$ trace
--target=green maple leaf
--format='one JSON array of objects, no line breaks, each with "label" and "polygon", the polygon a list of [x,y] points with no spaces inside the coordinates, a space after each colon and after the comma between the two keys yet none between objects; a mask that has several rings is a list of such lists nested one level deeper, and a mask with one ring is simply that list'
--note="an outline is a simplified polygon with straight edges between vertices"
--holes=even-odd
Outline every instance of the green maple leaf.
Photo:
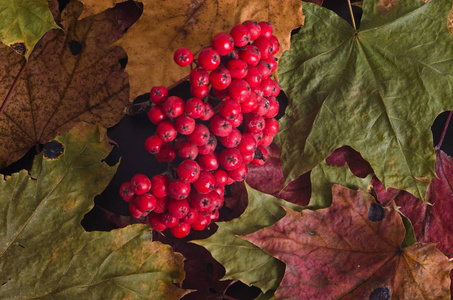
[{"label": "green maple leaf", "polygon": [[6,45],[11,47],[20,54],[28,58],[33,49],[36,44],[47,31],[59,27],[55,22],[49,8],[49,0],[2,0],[0,3],[0,21],[0,40]]},{"label": "green maple leaf", "polygon": [[282,56],[278,68],[280,83],[290,100],[285,117],[280,120],[280,132],[275,140],[280,146],[286,184],[308,171],[322,161],[335,149],[348,144],[361,153],[386,187],[393,187],[406,190],[423,200],[430,179],[435,176],[434,166],[435,158],[430,127],[436,116],[441,112],[452,109],[451,92],[453,84],[453,39],[447,27],[447,17],[451,7],[451,0],[434,0],[425,5],[420,0],[409,0],[390,2],[366,0],[363,5],[363,15],[359,30],[355,30],[333,12],[310,3],[304,3],[305,25],[292,39],[291,50]]},{"label": "green maple leaf", "polygon": [[152,298],[157,299],[178,299],[188,292],[178,288],[174,284],[181,284],[184,278],[182,255],[173,252],[171,247],[152,240],[149,226],[135,225],[109,232],[86,232],[80,223],[84,216],[93,206],[94,196],[100,193],[107,185],[116,171],[116,167],[110,167],[101,161],[109,154],[109,147],[106,141],[105,129],[86,126],[76,126],[71,132],[58,137],[44,148],[44,153],[36,157],[30,174],[24,170],[0,180],[0,218],[2,222],[0,229],[0,294],[2,299],[124,299]]}]

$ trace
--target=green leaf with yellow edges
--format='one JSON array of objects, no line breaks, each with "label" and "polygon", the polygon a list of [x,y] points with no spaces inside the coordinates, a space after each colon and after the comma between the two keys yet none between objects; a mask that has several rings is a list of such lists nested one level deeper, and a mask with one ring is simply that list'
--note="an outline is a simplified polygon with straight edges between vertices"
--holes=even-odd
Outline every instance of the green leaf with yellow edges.
[{"label": "green leaf with yellow edges", "polygon": [[37,156],[30,172],[24,170],[0,180],[0,252],[0,294],[2,299],[143,299],[179,299],[188,292],[179,288],[185,276],[182,255],[173,251],[170,246],[152,241],[150,227],[141,224],[106,232],[86,232],[80,223],[84,216],[94,206],[93,197],[103,191],[116,171],[116,167],[110,167],[102,161],[110,152],[105,129],[83,124],[60,136],[44,147],[43,153]]},{"label": "green leaf with yellow edges", "polygon": [[55,22],[48,5],[49,0],[2,0],[0,3],[0,40],[6,45],[12,48],[27,59],[32,51],[35,45],[47,31],[60,27]]}]

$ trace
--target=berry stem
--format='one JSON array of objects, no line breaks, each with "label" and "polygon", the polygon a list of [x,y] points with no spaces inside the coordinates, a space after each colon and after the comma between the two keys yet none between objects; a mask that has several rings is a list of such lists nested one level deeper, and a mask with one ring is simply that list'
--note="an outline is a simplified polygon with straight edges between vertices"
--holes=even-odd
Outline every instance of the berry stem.
[{"label": "berry stem", "polygon": [[442,145],[450,122],[453,114],[453,111],[450,111],[448,115],[447,119],[445,123],[444,128],[438,143],[435,148],[436,151],[440,149]]},{"label": "berry stem", "polygon": [[354,30],[357,30],[354,17],[352,9],[351,1],[349,0],[348,0],[348,4],[351,17],[352,23]]}]

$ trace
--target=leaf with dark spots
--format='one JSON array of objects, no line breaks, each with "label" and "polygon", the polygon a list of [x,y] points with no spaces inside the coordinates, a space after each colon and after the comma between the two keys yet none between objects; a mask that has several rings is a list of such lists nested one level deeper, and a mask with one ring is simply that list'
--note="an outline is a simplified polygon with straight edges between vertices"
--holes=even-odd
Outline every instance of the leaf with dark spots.
[{"label": "leaf with dark spots", "polygon": [[85,124],[74,127],[70,132],[54,138],[65,148],[59,159],[46,159],[42,153],[36,156],[30,173],[24,170],[0,180],[0,219],[4,221],[0,226],[0,294],[2,299],[136,299],[140,298],[153,299],[179,299],[189,292],[180,288],[185,275],[183,269],[183,256],[162,243],[152,241],[150,227],[139,224],[108,232],[86,232],[80,223],[84,216],[93,206],[94,197],[105,189],[116,171],[116,167],[111,167],[102,161],[109,153],[111,149],[108,143],[105,129]]},{"label": "leaf with dark spots", "polygon": [[114,37],[121,26],[117,22],[115,9],[77,21],[83,5],[76,1],[71,1],[61,13],[61,23],[65,30],[54,30],[47,33],[36,46],[28,62],[6,46],[0,45],[0,97],[1,101],[0,116],[0,168],[17,160],[36,144],[43,144],[56,135],[67,131],[80,121],[99,124],[105,127],[110,127],[117,123],[124,114],[124,108],[129,99],[128,75],[122,70],[118,60],[126,56],[124,50],[118,47],[111,47],[118,37]]},{"label": "leaf with dark spots", "polygon": [[384,208],[380,205],[375,203],[371,203],[368,213],[368,219],[373,222],[377,222],[383,220],[385,216],[385,212]]},{"label": "leaf with dark spots", "polygon": [[275,299],[379,299],[386,296],[386,292],[390,292],[390,298],[401,299],[450,299],[450,281],[449,274],[453,265],[433,244],[417,244],[403,249],[399,248],[405,236],[405,228],[398,212],[392,207],[383,207],[384,217],[379,221],[371,221],[368,217],[371,205],[375,204],[375,199],[363,190],[354,191],[335,184],[332,188],[333,198],[332,205],[328,208],[316,210],[304,210],[298,212],[286,207],[286,216],[273,225],[242,237],[274,257],[286,263],[286,270],[282,281],[275,293]]}]

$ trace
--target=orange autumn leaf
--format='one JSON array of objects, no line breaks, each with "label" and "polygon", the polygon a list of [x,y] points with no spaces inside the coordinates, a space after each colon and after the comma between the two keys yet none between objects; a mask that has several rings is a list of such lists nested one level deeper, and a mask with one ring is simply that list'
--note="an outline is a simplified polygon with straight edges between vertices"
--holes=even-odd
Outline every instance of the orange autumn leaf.
[{"label": "orange autumn leaf", "polygon": [[297,0],[284,1],[272,0],[263,1],[259,0],[231,0],[218,2],[185,0],[180,1],[154,0],[143,0],[143,13],[140,18],[117,44],[123,47],[128,55],[128,63],[126,69],[130,77],[130,91],[131,99],[148,92],[154,86],[169,86],[189,74],[189,67],[181,68],[173,62],[173,52],[179,48],[189,48],[194,54],[206,46],[210,46],[211,40],[217,32],[229,32],[234,25],[249,19],[260,21],[269,21],[274,27],[274,33],[280,41],[280,50],[277,56],[279,57],[284,51],[289,49],[291,32],[295,28],[302,26],[304,18],[302,12],[302,2]]},{"label": "orange autumn leaf", "polygon": [[264,251],[286,263],[286,271],[280,286],[276,292],[276,298],[293,299],[440,299],[450,299],[450,282],[449,273],[453,265],[434,245],[421,243],[402,249],[401,244],[406,233],[400,214],[392,207],[383,207],[362,190],[354,191],[335,184],[332,189],[333,193],[333,204],[328,208],[314,211],[306,210],[298,213],[286,207],[287,215],[274,225],[243,237]]}]

